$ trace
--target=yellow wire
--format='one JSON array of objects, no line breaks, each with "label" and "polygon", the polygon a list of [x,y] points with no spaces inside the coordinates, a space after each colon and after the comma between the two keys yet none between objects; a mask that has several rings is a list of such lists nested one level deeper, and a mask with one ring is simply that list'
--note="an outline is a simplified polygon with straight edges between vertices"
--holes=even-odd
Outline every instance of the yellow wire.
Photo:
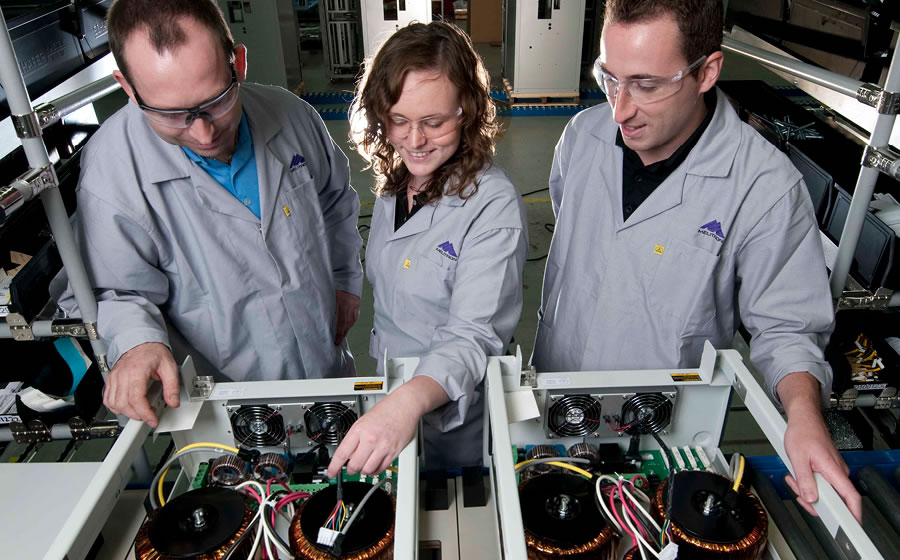
[{"label": "yellow wire", "polygon": [[[590,479],[594,478],[592,474],[585,470],[570,464],[558,461],[543,463],[549,465],[556,466],[571,470],[580,474]],[[538,459],[530,459],[516,464],[514,468],[517,470],[521,467],[530,464]]]},{"label": "yellow wire", "polygon": [[388,466],[386,469],[387,470],[397,474],[398,470],[396,467],[392,466]]},{"label": "yellow wire", "polygon": [[[176,451],[173,457],[176,457],[180,454],[192,449],[200,447],[211,447],[218,448],[229,451],[236,454],[240,451],[237,448],[223,444],[211,442],[199,442],[190,444]],[[163,472],[162,476],[160,477],[158,487],[157,485],[159,507],[162,507],[166,503],[164,498],[163,489],[163,483],[171,465],[168,466]]]},{"label": "yellow wire", "polygon": [[738,471],[734,481],[733,490],[737,492],[744,472],[745,464],[745,460],[743,455],[739,455],[739,462]]}]

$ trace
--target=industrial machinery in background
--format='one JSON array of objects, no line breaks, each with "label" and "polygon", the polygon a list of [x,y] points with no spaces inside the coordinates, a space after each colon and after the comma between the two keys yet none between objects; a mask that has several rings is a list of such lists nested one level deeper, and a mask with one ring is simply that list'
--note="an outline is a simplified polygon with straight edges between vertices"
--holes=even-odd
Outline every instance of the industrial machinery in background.
[{"label": "industrial machinery in background", "polygon": [[372,56],[380,45],[394,32],[412,22],[429,23],[432,19],[432,9],[431,0],[360,0],[361,4],[362,30],[364,53],[365,57]]},{"label": "industrial machinery in background", "polygon": [[324,50],[329,80],[334,81],[340,79],[354,79],[358,74],[363,58],[362,26],[361,21],[360,0],[321,0],[319,6]]},{"label": "industrial machinery in background", "polygon": [[504,0],[502,10],[503,29],[502,36],[501,73],[507,82],[506,86],[510,97],[551,97],[578,98],[582,63],[582,46],[585,39],[585,0],[544,0],[534,1]]},{"label": "industrial machinery in background", "polygon": [[[783,445],[785,422],[735,350],[717,351],[707,342],[699,368],[603,372],[538,372],[518,367],[521,362],[509,356],[488,364],[486,387],[492,435],[490,453],[494,491],[497,497],[504,558],[583,558],[602,559],[677,558],[731,559],[789,558],[792,551],[800,558],[824,557],[817,545],[795,546],[797,539],[786,531],[802,532],[766,514],[769,507],[751,487],[750,461],[738,453],[727,459],[719,446],[730,398],[741,399],[781,458],[786,458]],[[848,558],[896,558],[886,541],[873,535],[871,525],[859,526],[831,486],[820,484],[816,509],[825,525],[816,526],[824,541],[823,547],[847,546]],[[773,505],[782,508],[794,507],[779,497]]]},{"label": "industrial machinery in background", "polygon": [[300,59],[299,32],[294,6],[292,0],[217,0],[236,43],[246,45],[248,49],[248,80],[256,83],[276,85],[298,93],[302,87],[303,79]]}]

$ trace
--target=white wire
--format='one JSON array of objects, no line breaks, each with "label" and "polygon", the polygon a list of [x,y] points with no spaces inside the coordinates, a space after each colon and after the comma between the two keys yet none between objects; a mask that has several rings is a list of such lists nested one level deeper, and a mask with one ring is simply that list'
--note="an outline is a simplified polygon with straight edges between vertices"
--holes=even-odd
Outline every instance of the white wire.
[{"label": "white wire", "polygon": [[596,481],[595,488],[597,499],[601,506],[607,518],[616,528],[619,534],[620,535],[624,534],[624,531],[606,505],[605,498],[602,494],[600,486],[601,481],[606,480],[614,481],[613,477],[606,475],[598,475]]},{"label": "white wire", "polygon": [[262,513],[260,509],[254,518],[260,526],[257,528],[257,532],[252,548],[246,558],[254,558],[261,538],[263,529],[262,528],[263,520],[260,518]]},{"label": "white wire", "polygon": [[642,558],[647,559],[641,547],[641,543],[649,550],[654,557],[658,559],[659,555],[654,548],[650,546],[640,533],[638,529],[633,526],[627,512],[622,512],[624,513],[623,518],[624,521],[633,532],[635,537],[638,542],[638,548],[641,553]]}]

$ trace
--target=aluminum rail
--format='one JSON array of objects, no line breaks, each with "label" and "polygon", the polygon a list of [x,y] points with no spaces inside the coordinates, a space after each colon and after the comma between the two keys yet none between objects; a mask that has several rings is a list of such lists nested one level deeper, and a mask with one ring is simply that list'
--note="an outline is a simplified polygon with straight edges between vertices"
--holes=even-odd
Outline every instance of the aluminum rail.
[{"label": "aluminum rail", "polygon": [[121,87],[114,77],[110,75],[75,90],[47,103],[39,105],[35,109],[41,128],[46,128],[59,121],[64,117],[86,105],[102,98]]},{"label": "aluminum rail", "polygon": [[765,50],[736,40],[726,36],[723,40],[722,49],[745,56],[771,68],[783,71],[856,99],[860,90],[866,84],[862,82],[825,69]]},{"label": "aluminum rail", "polygon": [[[830,278],[833,299],[840,297],[844,290],[871,200],[873,196],[876,181],[880,173],[878,169],[868,166],[867,162],[863,162],[853,195],[838,247],[838,251]],[[869,141],[869,146],[876,148],[888,146],[896,118],[896,114],[878,113],[875,125]],[[884,88],[888,92],[900,92],[900,49],[894,49]]]},{"label": "aluminum rail", "polygon": [[[40,191],[40,196],[52,232],[83,320],[87,324],[95,326],[97,321],[98,308],[89,280],[69,223],[69,218],[62,200],[44,142],[38,130],[36,135],[20,138],[30,167],[34,170],[48,169],[52,175],[53,186]],[[34,117],[32,106],[16,56],[4,15],[0,9],[0,82],[7,96],[10,112],[13,117]],[[91,345],[104,379],[108,372],[105,345],[93,328],[90,338]]]}]

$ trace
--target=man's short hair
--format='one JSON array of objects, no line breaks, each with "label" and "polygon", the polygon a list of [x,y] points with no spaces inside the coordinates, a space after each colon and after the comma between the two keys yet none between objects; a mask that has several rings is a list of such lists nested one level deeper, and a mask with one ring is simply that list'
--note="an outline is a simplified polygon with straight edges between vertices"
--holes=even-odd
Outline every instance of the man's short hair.
[{"label": "man's short hair", "polygon": [[603,22],[625,24],[641,23],[668,15],[676,21],[682,37],[682,51],[688,65],[701,57],[721,50],[724,22],[722,0],[607,0]]},{"label": "man's short hair", "polygon": [[127,80],[131,81],[124,53],[125,43],[134,31],[145,28],[148,30],[151,43],[158,53],[163,53],[187,42],[187,37],[179,23],[182,18],[192,18],[209,29],[220,41],[226,62],[230,64],[234,61],[234,40],[221,11],[213,0],[115,0],[108,13],[107,24],[110,47],[119,68]]}]

